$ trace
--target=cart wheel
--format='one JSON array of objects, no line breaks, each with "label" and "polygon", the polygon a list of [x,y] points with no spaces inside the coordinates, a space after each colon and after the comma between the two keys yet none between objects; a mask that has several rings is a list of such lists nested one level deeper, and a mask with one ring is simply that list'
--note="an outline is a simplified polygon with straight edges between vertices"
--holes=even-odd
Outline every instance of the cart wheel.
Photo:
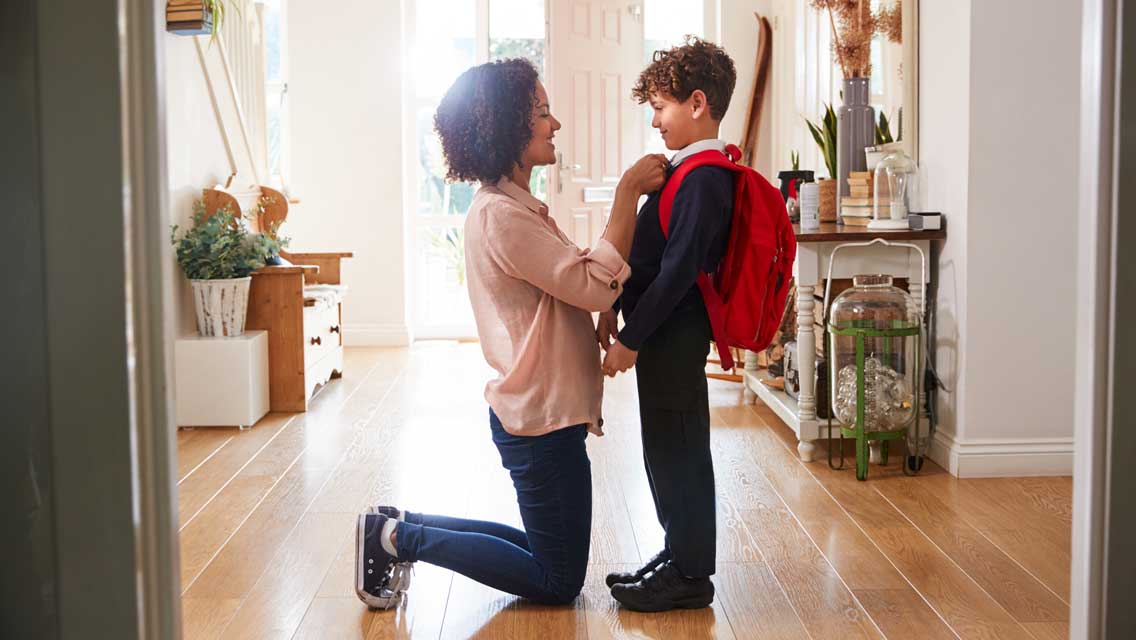
[{"label": "cart wheel", "polygon": [[907,456],[906,465],[909,470],[914,473],[921,471],[924,461],[924,456]]}]

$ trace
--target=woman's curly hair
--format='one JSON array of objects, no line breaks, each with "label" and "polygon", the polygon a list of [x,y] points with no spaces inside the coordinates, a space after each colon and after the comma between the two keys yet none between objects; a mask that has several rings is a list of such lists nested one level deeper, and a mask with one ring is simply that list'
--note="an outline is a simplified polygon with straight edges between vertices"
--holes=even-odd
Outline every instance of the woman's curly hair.
[{"label": "woman's curly hair", "polygon": [[736,82],[736,72],[734,62],[720,46],[688,35],[683,45],[666,50],[655,51],[652,62],[639,76],[632,90],[632,95],[641,104],[649,101],[652,93],[664,94],[680,102],[686,101],[695,90],[700,90],[706,95],[712,119],[720,121],[726,113]]},{"label": "woman's curly hair", "polygon": [[531,62],[525,59],[515,58],[475,66],[462,73],[442,98],[434,118],[435,129],[439,135],[447,167],[447,178],[451,180],[490,183],[510,174],[521,161],[522,155],[532,136],[532,111],[537,99],[537,71]]}]

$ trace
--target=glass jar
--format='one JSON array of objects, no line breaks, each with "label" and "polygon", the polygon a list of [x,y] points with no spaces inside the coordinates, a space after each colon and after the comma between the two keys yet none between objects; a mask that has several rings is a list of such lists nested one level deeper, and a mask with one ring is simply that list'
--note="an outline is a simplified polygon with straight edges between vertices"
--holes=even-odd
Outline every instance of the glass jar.
[{"label": "glass jar", "polygon": [[[841,293],[831,305],[828,324],[830,344],[830,390],[835,417],[844,424],[856,427],[861,418],[864,433],[905,430],[915,417],[915,395],[918,389],[917,369],[920,341],[918,315],[912,298],[904,291],[894,286],[890,275],[860,275],[853,278],[853,287]],[[864,404],[862,418],[858,411],[860,397]]]},{"label": "glass jar", "polygon": [[869,225],[869,229],[905,229],[909,227],[908,214],[916,200],[915,195],[918,172],[916,163],[900,149],[885,156],[876,166],[873,178],[873,218]]}]

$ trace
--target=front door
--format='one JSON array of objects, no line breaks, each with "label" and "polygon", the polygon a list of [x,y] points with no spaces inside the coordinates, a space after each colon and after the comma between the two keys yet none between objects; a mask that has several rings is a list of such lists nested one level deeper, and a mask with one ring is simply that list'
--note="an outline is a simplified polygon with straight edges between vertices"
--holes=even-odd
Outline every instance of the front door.
[{"label": "front door", "polygon": [[606,224],[619,177],[642,153],[644,146],[641,108],[630,96],[631,87],[642,66],[644,34],[642,0],[559,0],[549,3],[549,59],[551,103],[553,112],[564,124],[557,136],[558,163],[551,171],[549,194],[551,212],[566,235],[581,247],[593,246]]}]

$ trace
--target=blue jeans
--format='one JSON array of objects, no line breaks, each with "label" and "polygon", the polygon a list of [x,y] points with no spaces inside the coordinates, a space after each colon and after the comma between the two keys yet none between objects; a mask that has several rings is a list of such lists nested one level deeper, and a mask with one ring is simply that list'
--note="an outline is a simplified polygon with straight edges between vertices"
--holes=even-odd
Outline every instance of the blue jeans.
[{"label": "blue jeans", "polygon": [[397,526],[397,550],[400,561],[422,561],[450,569],[488,586],[541,603],[564,604],[572,601],[583,587],[589,554],[592,498],[590,464],[585,447],[586,425],[564,428],[542,436],[524,437],[508,434],[491,408],[490,419],[493,439],[501,456],[502,464],[512,476],[525,532],[498,523],[404,512],[405,521]]}]

